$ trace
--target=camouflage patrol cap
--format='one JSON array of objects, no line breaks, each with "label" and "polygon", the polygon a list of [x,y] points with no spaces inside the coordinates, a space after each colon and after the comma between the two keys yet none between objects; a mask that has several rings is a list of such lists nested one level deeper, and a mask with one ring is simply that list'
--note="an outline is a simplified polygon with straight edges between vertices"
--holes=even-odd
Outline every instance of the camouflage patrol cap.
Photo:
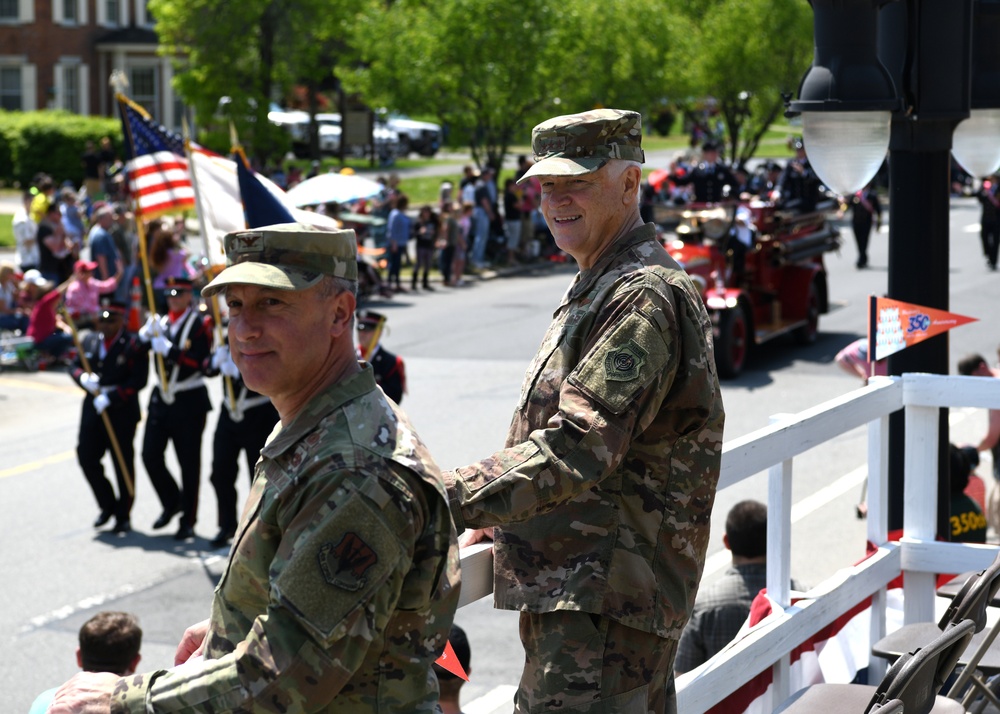
[{"label": "camouflage patrol cap", "polygon": [[598,170],[611,159],[618,159],[644,162],[644,154],[641,148],[641,116],[633,111],[610,109],[598,109],[576,114],[554,117],[535,126],[532,132],[532,147],[535,163],[517,182],[522,182],[531,176],[571,176],[587,174]]},{"label": "camouflage patrol cap", "polygon": [[325,275],[357,281],[356,238],[354,230],[323,231],[296,223],[286,223],[234,232],[225,236],[226,268],[202,290],[202,295],[213,296],[231,284],[247,284],[283,290],[302,290],[317,284]]}]

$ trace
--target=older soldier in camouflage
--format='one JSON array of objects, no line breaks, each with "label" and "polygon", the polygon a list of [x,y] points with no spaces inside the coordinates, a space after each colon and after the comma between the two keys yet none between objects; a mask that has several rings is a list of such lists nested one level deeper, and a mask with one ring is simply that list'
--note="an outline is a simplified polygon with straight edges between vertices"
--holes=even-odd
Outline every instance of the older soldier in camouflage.
[{"label": "older soldier in camouflage", "polygon": [[547,120],[533,129],[534,166],[524,175],[541,179],[543,213],[558,245],[576,259],[581,269],[565,296],[526,375],[504,449],[478,463],[445,474],[456,524],[483,529],[463,536],[463,545],[487,536],[495,538],[495,606],[521,611],[520,633],[527,657],[515,703],[516,712],[663,712],[675,709],[670,676],[678,639],[692,609],[704,562],[721,454],[724,414],[714,363],[711,326],[697,288],[657,241],[653,225],[641,223],[638,202],[642,160],[640,116],[632,111],[599,110]]},{"label": "older soldier in camouflage", "polygon": [[377,389],[371,367],[356,360],[353,342],[356,266],[354,231],[318,232],[292,223],[230,234],[226,239],[228,267],[203,291],[210,295],[223,291],[230,310],[229,336],[232,355],[248,386],[270,397],[282,419],[264,447],[224,574],[216,590],[209,620],[187,630],[176,655],[183,666],[108,680],[73,680],[58,693],[53,712],[79,711],[88,689],[95,696],[89,712],[435,712],[438,688],[430,667],[445,645],[459,594],[457,541],[440,472],[402,412]]}]

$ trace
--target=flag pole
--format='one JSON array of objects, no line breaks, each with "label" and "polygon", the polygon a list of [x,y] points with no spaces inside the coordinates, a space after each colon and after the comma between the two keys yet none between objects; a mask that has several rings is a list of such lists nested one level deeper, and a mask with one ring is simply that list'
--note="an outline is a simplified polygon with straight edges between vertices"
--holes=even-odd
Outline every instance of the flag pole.
[{"label": "flag pole", "polygon": [[[184,146],[189,169],[205,256],[206,261],[212,266],[210,246],[204,210],[198,185],[196,168],[192,156],[190,133],[187,118],[182,117],[182,129],[184,140]],[[214,332],[218,346],[225,344],[223,336],[221,314],[216,294],[207,299],[212,311],[215,327]],[[231,413],[236,414],[238,408],[233,381],[228,375],[223,375],[224,387]]]},{"label": "flag pole", "polygon": [[[134,196],[132,196],[134,204],[134,214],[136,218],[136,227],[139,240],[140,258],[142,266],[147,298],[151,313],[156,316],[156,307],[149,264],[145,226],[138,203],[134,203]],[[116,91],[115,97],[118,102],[126,139],[129,143],[132,155],[136,154],[134,138],[132,134],[130,123],[124,115],[123,107],[132,104],[122,92]],[[158,353],[154,353],[161,384],[163,395],[167,396],[168,384],[163,356]]]},{"label": "flag pole", "polygon": [[[126,463],[116,434],[112,426],[108,413],[105,409],[100,414],[108,435],[116,461],[123,475],[126,487],[130,497],[134,499],[134,488],[132,476]],[[91,369],[80,338],[78,330],[68,311],[63,304],[59,309],[71,332],[83,370],[89,373]]]}]

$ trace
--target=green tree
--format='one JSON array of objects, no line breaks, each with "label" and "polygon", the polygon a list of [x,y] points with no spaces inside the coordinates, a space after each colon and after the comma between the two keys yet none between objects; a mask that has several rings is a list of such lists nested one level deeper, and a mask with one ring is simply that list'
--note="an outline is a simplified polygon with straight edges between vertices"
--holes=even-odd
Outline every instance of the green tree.
[{"label": "green tree", "polygon": [[[228,149],[228,121],[233,121],[242,142],[264,158],[287,149],[287,138],[283,131],[268,122],[267,115],[271,102],[286,96],[294,82],[301,82],[314,90],[332,76],[333,55],[340,46],[337,38],[344,35],[344,23],[354,15],[353,5],[344,0],[243,0],[236,11],[229,0],[150,0],[150,10],[157,19],[156,29],[161,41],[161,53],[180,57],[174,81],[179,95],[196,110],[200,126],[214,129]],[[229,98],[220,106],[221,97]]]},{"label": "green tree", "polygon": [[388,5],[380,0],[372,0],[360,15],[354,33],[361,51],[351,71],[338,71],[347,85],[375,104],[412,113],[436,116],[448,126],[453,144],[467,143],[475,161],[499,168],[512,143],[526,142],[532,125],[559,113],[572,113],[602,105],[647,110],[677,83],[681,75],[670,72],[670,50],[673,34],[687,27],[686,19],[665,13],[662,0],[576,0],[570,4],[559,0],[537,0],[512,8],[507,0],[454,0],[444,3],[429,3],[422,0],[397,0]]},{"label": "green tree", "polygon": [[[703,14],[691,39],[692,82],[702,93],[715,99],[726,126],[729,152],[735,164],[741,164],[754,155],[765,132],[784,110],[783,93],[794,92],[811,59],[813,43],[812,32],[812,13],[808,5],[798,0],[718,0],[706,8],[705,0],[696,3]],[[686,4],[686,0],[673,0],[679,9]]]}]

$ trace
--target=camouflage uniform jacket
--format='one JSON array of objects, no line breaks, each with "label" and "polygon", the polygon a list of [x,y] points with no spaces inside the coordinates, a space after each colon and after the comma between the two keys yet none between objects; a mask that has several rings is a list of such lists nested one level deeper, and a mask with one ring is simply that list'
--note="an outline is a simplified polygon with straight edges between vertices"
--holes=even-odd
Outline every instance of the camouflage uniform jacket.
[{"label": "camouflage uniform jacket", "polygon": [[720,465],[724,414],[714,363],[711,326],[698,291],[687,275],[656,241],[652,224],[644,225],[613,244],[591,269],[581,272],[569,288],[528,371],[504,449],[481,462],[445,474],[458,528],[495,526],[495,606],[533,612],[575,610],[604,615],[629,627],[678,639],[692,608],[703,565]]},{"label": "camouflage uniform jacket", "polygon": [[459,568],[456,536],[439,470],[403,414],[376,387],[370,366],[319,394],[286,426],[278,425],[265,446],[224,573],[215,592],[203,661],[171,670],[122,678],[112,697],[115,712],[434,712],[437,704],[437,685],[430,666],[444,647],[459,597]]}]

